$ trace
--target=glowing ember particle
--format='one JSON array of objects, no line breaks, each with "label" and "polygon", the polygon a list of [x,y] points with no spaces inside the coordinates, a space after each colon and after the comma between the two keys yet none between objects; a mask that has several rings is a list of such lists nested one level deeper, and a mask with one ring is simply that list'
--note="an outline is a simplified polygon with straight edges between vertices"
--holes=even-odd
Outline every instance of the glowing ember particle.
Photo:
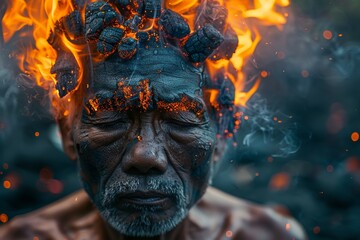
[{"label": "glowing ember particle", "polygon": [[39,132],[35,132],[34,135],[35,137],[39,137],[40,135],[40,133]]},{"label": "glowing ember particle", "polygon": [[257,171],[255,175],[256,177],[260,176],[260,173],[258,172]]},{"label": "glowing ember particle", "polygon": [[332,165],[328,165],[326,169],[328,171],[326,172],[332,173],[334,169]]},{"label": "glowing ember particle", "polygon": [[4,223],[8,222],[8,216],[6,214],[2,213],[1,215],[0,213],[0,222]]},{"label": "glowing ember particle", "polygon": [[339,37],[343,37],[343,34],[338,34]]},{"label": "glowing ember particle", "polygon": [[285,54],[284,52],[280,51],[276,53],[277,57],[280,59],[284,59],[286,55]]},{"label": "glowing ember particle", "polygon": [[351,135],[351,139],[353,142],[357,142],[359,139],[359,133],[357,132],[353,132]]},{"label": "glowing ember particle", "polygon": [[50,179],[54,176],[53,175],[52,171],[48,168],[42,168],[40,171],[40,178],[45,179]]},{"label": "glowing ember particle", "polygon": [[346,114],[345,110],[342,105],[338,103],[333,103],[330,110],[331,112],[326,124],[327,129],[330,134],[336,134],[340,132],[344,127],[345,123],[345,114]]},{"label": "glowing ember particle", "polygon": [[10,166],[6,163],[4,163],[3,166],[4,169],[8,169],[9,167]]},{"label": "glowing ember particle", "polygon": [[152,94],[150,90],[149,84],[149,80],[145,80],[140,82],[140,86],[142,89],[142,90],[139,94],[140,104],[144,111],[146,111],[150,105],[151,101],[151,98]]},{"label": "glowing ember particle", "polygon": [[301,73],[302,77],[304,78],[308,78],[309,76],[309,71],[305,70],[304,69]]},{"label": "glowing ember particle", "polygon": [[138,135],[137,138],[139,142],[142,141],[142,136]]},{"label": "glowing ember particle", "polygon": [[3,183],[3,187],[6,189],[12,188],[11,187],[11,182],[7,180],[6,179]]},{"label": "glowing ember particle", "polygon": [[261,73],[261,77],[264,78],[268,77],[268,72],[266,71],[262,71]]},{"label": "glowing ember particle", "polygon": [[275,190],[281,190],[285,189],[289,186],[291,178],[289,174],[284,172],[280,172],[282,173],[278,173],[273,176],[272,177],[269,184],[270,187]]},{"label": "glowing ember particle", "polygon": [[99,101],[96,97],[95,99],[91,99],[90,98],[89,103],[95,112],[98,111],[99,105]]},{"label": "glowing ember particle", "polygon": [[313,233],[315,234],[319,234],[321,229],[320,228],[319,226],[315,226],[313,229]]},{"label": "glowing ember particle", "polygon": [[331,40],[333,37],[333,33],[329,30],[325,30],[323,33],[323,37],[327,40]]},{"label": "glowing ember particle", "polygon": [[130,86],[120,86],[124,94],[125,99],[129,99],[133,96],[132,89]]},{"label": "glowing ember particle", "polygon": [[289,231],[291,226],[290,223],[287,223],[285,226],[286,231]]},{"label": "glowing ember particle", "polygon": [[350,157],[350,158],[346,160],[346,168],[348,172],[355,172],[360,171],[360,159],[356,157]]},{"label": "glowing ember particle", "polygon": [[54,194],[58,194],[62,192],[64,187],[62,182],[58,180],[54,179],[50,179],[47,184],[47,185],[49,192],[53,193]]},{"label": "glowing ember particle", "polygon": [[233,232],[229,230],[227,231],[226,232],[226,237],[231,238],[233,236]]},{"label": "glowing ember particle", "polygon": [[247,116],[245,116],[244,119],[247,120],[250,118]]}]

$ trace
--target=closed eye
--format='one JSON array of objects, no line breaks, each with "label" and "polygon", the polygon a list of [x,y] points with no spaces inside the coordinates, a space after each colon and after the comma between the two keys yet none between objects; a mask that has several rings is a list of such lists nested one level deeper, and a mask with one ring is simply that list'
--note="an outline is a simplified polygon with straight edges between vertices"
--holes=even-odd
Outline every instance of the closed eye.
[{"label": "closed eye", "polygon": [[97,112],[94,116],[88,115],[87,114],[83,115],[82,120],[83,123],[92,125],[101,128],[110,128],[114,126],[119,126],[123,125],[124,126],[129,125],[131,121],[127,114],[116,112]]},{"label": "closed eye", "polygon": [[171,113],[167,112],[162,114],[163,121],[168,124],[169,124],[182,127],[196,127],[208,124],[208,120],[203,117],[203,114],[202,116],[198,116],[194,113],[190,112],[183,112]]},{"label": "closed eye", "polygon": [[168,119],[164,120],[164,123],[169,125],[173,125],[175,127],[181,127],[183,128],[198,127],[203,125],[207,123],[205,122],[200,122],[190,121],[186,121],[175,119]]}]

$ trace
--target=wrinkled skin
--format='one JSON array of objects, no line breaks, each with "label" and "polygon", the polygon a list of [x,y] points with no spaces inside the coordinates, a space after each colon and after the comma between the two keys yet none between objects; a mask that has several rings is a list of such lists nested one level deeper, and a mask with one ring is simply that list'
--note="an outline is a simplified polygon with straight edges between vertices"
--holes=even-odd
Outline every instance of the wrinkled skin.
[{"label": "wrinkled skin", "polygon": [[[94,67],[93,78],[80,115],[70,126],[65,122],[60,122],[65,149],[70,157],[77,156],[80,168],[80,174],[88,197],[81,191],[60,202],[34,213],[17,218],[0,229],[0,239],[30,239],[34,236],[38,236],[42,239],[87,239],[91,240],[108,239],[150,239],[239,239],[253,240],[306,239],[301,228],[294,220],[278,215],[274,211],[244,202],[208,187],[213,161],[221,151],[214,151],[216,144],[216,129],[211,121],[209,108],[205,103],[200,87],[201,73],[169,50],[158,50],[155,58],[148,50],[141,54],[136,62],[121,63],[116,59],[111,59]],[[136,88],[142,80],[148,80],[151,98],[145,108],[140,104],[144,96],[136,93],[127,104],[128,108],[120,108],[108,100],[104,107],[89,109],[89,105],[96,99],[112,99],[122,83]],[[196,104],[196,108],[175,108],[184,96],[191,100],[186,105]],[[168,107],[159,108],[160,103]],[[286,224],[290,224],[290,229],[286,229]]]},{"label": "wrinkled skin", "polygon": [[[210,158],[214,150],[216,129],[211,125],[199,86],[200,76],[196,69],[190,66],[180,57],[169,56],[169,50],[158,50],[158,59],[150,61],[153,56],[146,51],[136,63],[119,63],[118,59],[109,60],[94,67],[93,89],[85,101],[85,106],[95,98],[106,99],[116,91],[122,96],[121,90],[116,89],[121,85],[137,87],[142,80],[149,80],[150,97],[145,109],[138,103],[141,99],[140,94],[134,94],[129,102],[130,107],[125,110],[107,103],[105,107],[90,111],[83,109],[83,114],[73,130],[74,143],[77,148],[80,170],[85,189],[103,216],[116,229],[124,234],[134,236],[155,236],[172,229],[186,216],[188,211],[200,198],[204,193],[210,176],[211,163]],[[198,109],[177,109],[175,104],[180,104],[184,95],[191,102],[197,103]],[[178,67],[184,64],[184,68]]]}]

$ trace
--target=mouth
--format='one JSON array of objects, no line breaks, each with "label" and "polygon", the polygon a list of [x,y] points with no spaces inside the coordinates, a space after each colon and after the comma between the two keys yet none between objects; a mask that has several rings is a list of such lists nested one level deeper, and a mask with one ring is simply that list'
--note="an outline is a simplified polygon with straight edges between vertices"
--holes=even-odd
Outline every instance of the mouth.
[{"label": "mouth", "polygon": [[168,195],[163,193],[157,192],[135,192],[131,193],[126,193],[121,195],[119,201],[120,205],[126,205],[131,204],[129,205],[146,206],[161,206],[165,207],[171,201],[171,197]]}]

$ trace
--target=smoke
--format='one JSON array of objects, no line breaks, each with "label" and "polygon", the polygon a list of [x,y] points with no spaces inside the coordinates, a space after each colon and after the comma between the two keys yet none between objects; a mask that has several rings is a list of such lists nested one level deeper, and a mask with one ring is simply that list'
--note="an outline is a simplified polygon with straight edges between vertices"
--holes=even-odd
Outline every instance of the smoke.
[{"label": "smoke", "polygon": [[328,85],[332,87],[342,85],[353,76],[360,58],[360,46],[354,43],[348,42],[345,36],[328,24],[323,24],[321,20],[317,19],[303,18],[300,17],[295,19],[285,28],[282,43],[284,47],[278,47],[286,54],[285,58],[280,61],[283,64],[285,72],[284,77],[287,85],[295,86],[294,90],[298,91],[302,96],[306,96],[316,85],[315,81],[320,79],[324,85]]},{"label": "smoke", "polygon": [[293,122],[292,117],[284,114],[278,111],[273,111],[269,109],[267,101],[258,94],[257,94],[248,102],[248,108],[243,110],[246,119],[243,123],[242,129],[245,133],[242,142],[246,147],[250,147],[257,151],[264,151],[275,157],[286,157],[290,154],[297,152],[300,147],[300,142],[297,133],[297,124]]},{"label": "smoke", "polygon": [[344,46],[340,45],[338,41],[334,39],[325,50],[324,56],[332,61],[324,61],[324,69],[329,71],[324,71],[321,77],[328,79],[332,85],[340,84],[344,81],[349,80],[350,77],[353,76],[360,59],[360,48],[357,44],[349,43]]},{"label": "smoke", "polygon": [[[304,125],[312,116],[324,114],[323,106],[330,105],[334,102],[341,100],[335,98],[337,91],[355,91],[346,86],[357,86],[356,79],[360,57],[360,45],[347,42],[342,33],[338,32],[327,23],[323,24],[317,19],[301,16],[292,13],[287,24],[281,32],[275,28],[266,32],[262,32],[263,39],[259,44],[253,56],[244,69],[249,79],[260,75],[260,71],[266,71],[269,75],[263,79],[258,93],[248,103],[248,108],[244,109],[244,115],[248,115],[248,120],[242,122],[241,128],[237,137],[244,146],[250,148],[256,152],[264,152],[275,157],[286,157],[297,152],[301,146],[301,141],[306,135],[311,136],[314,129],[310,129],[311,125]],[[322,125],[317,127],[321,129]]]},{"label": "smoke", "polygon": [[18,103],[17,100],[17,96],[19,91],[15,81],[15,77],[11,70],[5,65],[4,54],[0,54],[0,141],[3,141],[13,130],[16,125],[17,121],[17,116],[16,111]]}]

